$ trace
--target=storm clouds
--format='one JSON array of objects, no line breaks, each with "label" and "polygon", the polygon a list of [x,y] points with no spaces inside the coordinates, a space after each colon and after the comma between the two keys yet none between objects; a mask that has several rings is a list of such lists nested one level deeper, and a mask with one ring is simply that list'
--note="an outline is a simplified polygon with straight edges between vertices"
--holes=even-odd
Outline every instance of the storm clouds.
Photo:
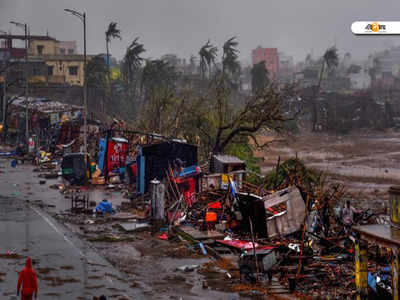
[{"label": "storm clouds", "polygon": [[259,45],[266,47],[277,47],[282,51],[294,56],[296,60],[303,60],[308,53],[318,56],[328,47],[336,45],[341,55],[348,51],[355,57],[364,58],[369,54],[386,47],[398,44],[399,37],[354,37],[350,31],[350,24],[355,20],[392,21],[399,20],[400,0],[376,1],[355,0],[349,1],[340,0],[336,1],[314,0],[299,1],[287,0],[274,1],[258,0],[117,0],[110,1],[100,0],[0,0],[0,29],[18,34],[18,29],[9,24],[11,20],[29,23],[31,34],[47,34],[60,40],[76,40],[81,51],[82,47],[82,26],[78,19],[64,12],[63,8],[71,8],[80,11],[86,11],[88,19],[88,52],[94,54],[105,52],[104,32],[109,22],[117,21],[122,31],[122,41],[113,40],[111,46],[111,54],[120,59],[133,38],[139,36],[146,49],[146,57],[158,57],[166,53],[174,53],[187,58],[192,54],[196,55],[200,47],[209,39],[219,48],[228,37],[237,36],[240,43],[240,59],[249,63],[251,50]]}]

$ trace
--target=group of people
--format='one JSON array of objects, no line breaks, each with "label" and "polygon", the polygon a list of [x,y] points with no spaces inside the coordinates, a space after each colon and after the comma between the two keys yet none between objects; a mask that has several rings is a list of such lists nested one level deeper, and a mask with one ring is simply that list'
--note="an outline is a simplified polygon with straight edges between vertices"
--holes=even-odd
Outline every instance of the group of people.
[{"label": "group of people", "polygon": [[[38,293],[38,283],[36,274],[32,266],[32,261],[29,256],[26,260],[26,266],[19,274],[18,282],[17,287],[17,296],[21,295],[21,300],[32,300],[34,296],[36,300]],[[103,295],[99,297],[93,297],[93,300],[107,300],[105,296]]]}]

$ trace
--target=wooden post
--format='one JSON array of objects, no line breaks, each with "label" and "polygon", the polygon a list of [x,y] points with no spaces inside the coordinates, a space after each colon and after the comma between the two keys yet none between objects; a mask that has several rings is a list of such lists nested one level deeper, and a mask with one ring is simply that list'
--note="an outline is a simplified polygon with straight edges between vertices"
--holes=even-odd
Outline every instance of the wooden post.
[{"label": "wooden post", "polygon": [[280,165],[280,156],[278,156],[278,161],[276,167],[276,173],[274,185],[274,190],[276,190],[278,182],[276,181],[278,181],[278,177]]},{"label": "wooden post", "polygon": [[368,300],[368,264],[367,247],[368,245],[366,241],[362,240],[356,240],[355,251],[355,267],[356,275],[355,279],[357,291],[357,300]]},{"label": "wooden post", "polygon": [[154,227],[155,230],[159,230],[164,222],[165,211],[164,207],[165,201],[164,196],[165,198],[165,186],[160,181],[156,180],[152,180],[151,183],[151,216]]},{"label": "wooden post", "polygon": [[397,248],[392,250],[393,255],[392,260],[392,273],[393,299],[395,300],[399,300],[399,252]]},{"label": "wooden post", "polygon": [[249,219],[251,234],[252,242],[253,252],[255,263],[257,275],[256,273],[256,279],[258,282],[259,278],[259,274],[260,272],[259,268],[258,261],[256,253],[255,240],[254,236],[252,220],[251,219],[249,215]]}]

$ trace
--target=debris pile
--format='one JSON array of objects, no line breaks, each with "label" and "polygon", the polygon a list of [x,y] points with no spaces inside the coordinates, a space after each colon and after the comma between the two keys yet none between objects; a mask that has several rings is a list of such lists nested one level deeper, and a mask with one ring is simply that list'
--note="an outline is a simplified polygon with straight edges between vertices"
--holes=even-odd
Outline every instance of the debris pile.
[{"label": "debris pile", "polygon": [[[66,147],[52,152],[38,151],[33,155],[41,185],[62,176],[62,182],[56,181],[48,187],[59,190],[71,203],[70,209],[56,216],[60,221],[77,225],[76,231],[89,242],[103,245],[109,243],[135,243],[144,239],[153,239],[169,245],[162,255],[175,258],[208,259],[206,263],[185,265],[177,268],[178,272],[197,272],[204,276],[203,288],[215,288],[215,281],[226,282],[224,289],[250,295],[292,294],[301,297],[313,296],[340,299],[356,296],[360,293],[360,285],[356,286],[355,274],[361,276],[356,263],[357,244],[360,238],[354,226],[382,223],[384,219],[370,211],[361,210],[353,207],[343,186],[338,184],[331,184],[322,173],[309,169],[297,157],[280,163],[257,184],[246,181],[247,170],[244,162],[228,155],[214,155],[208,164],[200,164],[197,160],[197,147],[178,140],[165,140],[161,137],[133,132],[120,132],[118,136],[108,130],[103,138],[98,135],[98,149],[94,150],[96,159],[83,153],[66,153]],[[392,256],[379,248],[370,252],[370,260],[367,266],[370,293],[380,297],[390,292],[392,275],[391,268]],[[91,199],[91,194],[102,191],[103,198]],[[115,193],[125,200],[116,203],[112,201]],[[3,155],[12,157],[17,161],[22,158],[10,152]]]}]

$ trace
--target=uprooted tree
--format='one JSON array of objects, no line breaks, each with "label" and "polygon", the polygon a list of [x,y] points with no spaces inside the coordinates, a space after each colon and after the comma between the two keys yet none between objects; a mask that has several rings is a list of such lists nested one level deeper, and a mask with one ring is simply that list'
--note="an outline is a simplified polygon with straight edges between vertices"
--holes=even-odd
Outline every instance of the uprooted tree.
[{"label": "uprooted tree", "polygon": [[190,106],[186,112],[186,118],[183,122],[188,133],[200,138],[202,149],[205,155],[212,153],[223,153],[230,144],[247,142],[251,138],[257,147],[262,147],[266,145],[259,145],[256,135],[264,131],[279,131],[283,129],[282,125],[288,118],[284,113],[282,107],[284,101],[293,95],[293,89],[289,87],[280,90],[272,84],[265,87],[260,93],[247,97],[243,104],[235,106],[231,100],[232,89],[222,77],[211,83],[208,93],[201,95],[190,101],[186,101]]},{"label": "uprooted tree", "polygon": [[258,142],[257,135],[267,131],[283,131],[283,123],[290,119],[283,109],[284,101],[293,96],[293,89],[289,87],[279,89],[273,84],[268,85],[260,93],[249,96],[241,96],[247,99],[242,99],[241,104],[232,101],[232,87],[221,77],[210,82],[210,87],[206,93],[197,93],[193,91],[180,92],[176,93],[170,90],[158,89],[148,98],[147,109],[142,111],[140,127],[148,130],[157,132],[165,136],[186,138],[191,143],[200,144],[202,157],[206,158],[213,153],[224,153],[231,144],[249,144],[249,139],[252,139],[256,147],[265,147]]},{"label": "uprooted tree", "polygon": [[165,136],[185,138],[189,142],[200,146],[200,154],[206,160],[211,154],[227,152],[233,145],[237,145],[249,147],[251,138],[257,148],[265,146],[258,143],[257,135],[263,132],[284,130],[283,123],[291,117],[285,113],[284,102],[294,96],[294,89],[290,86],[280,88],[276,85],[265,80],[261,81],[256,91],[250,94],[245,93],[238,88],[239,82],[236,78],[240,71],[236,38],[233,37],[224,43],[221,60],[222,70],[217,70],[214,76],[210,77],[206,80],[205,72],[215,63],[217,49],[208,42],[200,51],[200,67],[203,79],[207,84],[207,88],[197,89],[190,85],[179,86],[182,74],[178,74],[167,64],[161,60],[147,61],[143,72],[142,85],[145,97],[145,101],[138,122],[139,127]]}]

